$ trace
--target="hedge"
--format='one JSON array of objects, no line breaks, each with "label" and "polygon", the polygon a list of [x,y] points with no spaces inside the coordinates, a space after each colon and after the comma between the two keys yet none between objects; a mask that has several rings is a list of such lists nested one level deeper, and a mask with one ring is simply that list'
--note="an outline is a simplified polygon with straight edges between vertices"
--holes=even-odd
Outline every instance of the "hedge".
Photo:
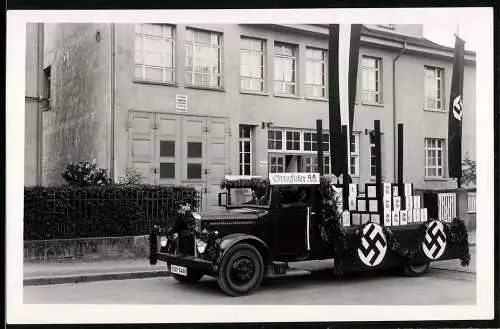
[{"label": "hedge", "polygon": [[148,234],[153,224],[161,224],[170,225],[180,204],[189,203],[195,207],[199,207],[201,200],[198,192],[192,187],[145,185],[117,185],[84,187],[68,186],[58,187],[25,187],[24,196],[24,241],[41,240],[98,237],[112,237],[142,235]]}]

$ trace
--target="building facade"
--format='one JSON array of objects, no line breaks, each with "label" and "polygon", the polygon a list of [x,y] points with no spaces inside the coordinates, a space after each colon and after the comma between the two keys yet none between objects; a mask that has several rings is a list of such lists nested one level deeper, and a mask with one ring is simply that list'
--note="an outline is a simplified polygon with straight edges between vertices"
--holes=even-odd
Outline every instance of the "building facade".
[{"label": "building facade", "polygon": [[[61,173],[66,163],[95,158],[100,167],[108,168],[114,178],[124,175],[127,168],[136,168],[142,172],[146,182],[154,184],[179,184],[199,187],[203,191],[204,208],[217,203],[218,185],[225,174],[266,176],[270,172],[316,171],[316,119],[323,120],[323,140],[328,141],[328,27],[324,25],[268,25],[72,24],[46,24],[44,28],[44,70],[50,73],[50,107],[43,115],[43,184],[50,185],[62,183]],[[447,143],[448,110],[453,61],[453,49],[438,45],[422,37],[422,25],[365,25],[362,31],[353,133],[350,144],[350,171],[354,182],[365,183],[375,179],[374,143],[370,136],[374,120],[381,120],[383,180],[396,181],[396,159],[404,158],[404,180],[414,182],[417,188],[436,189],[457,187],[447,176]],[[475,54],[467,51],[464,80],[463,155],[475,160]],[[404,124],[404,154],[397,155],[396,136],[398,123]],[[324,143],[326,173],[330,172],[328,143]]]}]

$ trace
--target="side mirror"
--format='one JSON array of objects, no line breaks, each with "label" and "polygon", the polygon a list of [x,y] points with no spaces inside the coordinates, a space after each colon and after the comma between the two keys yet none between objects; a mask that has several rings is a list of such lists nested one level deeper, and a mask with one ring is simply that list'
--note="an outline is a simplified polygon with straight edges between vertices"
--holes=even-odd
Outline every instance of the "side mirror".
[{"label": "side mirror", "polygon": [[[227,192],[220,192],[218,195],[218,206],[222,207],[223,206],[227,206]],[[224,199],[223,197],[224,195]]]}]

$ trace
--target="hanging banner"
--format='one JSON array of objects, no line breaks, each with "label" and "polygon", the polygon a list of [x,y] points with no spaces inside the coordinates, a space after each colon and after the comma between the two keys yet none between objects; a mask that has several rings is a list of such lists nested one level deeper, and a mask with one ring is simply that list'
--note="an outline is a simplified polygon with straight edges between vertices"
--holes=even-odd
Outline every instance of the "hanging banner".
[{"label": "hanging banner", "polygon": [[464,61],[464,41],[457,36],[455,42],[455,53],[451,86],[449,109],[448,142],[448,159],[449,177],[460,180],[462,171],[462,154],[461,150],[462,136],[463,104],[463,83]]}]

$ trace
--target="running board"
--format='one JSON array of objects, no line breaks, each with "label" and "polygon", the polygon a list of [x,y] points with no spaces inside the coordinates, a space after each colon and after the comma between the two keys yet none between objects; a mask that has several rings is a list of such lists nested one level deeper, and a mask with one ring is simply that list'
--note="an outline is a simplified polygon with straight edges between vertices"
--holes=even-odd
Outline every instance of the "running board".
[{"label": "running board", "polygon": [[306,275],[311,274],[311,271],[303,270],[302,269],[290,268],[288,267],[288,263],[280,262],[273,262],[267,269],[266,274],[265,276],[269,278],[274,278],[288,276],[295,276]]}]

